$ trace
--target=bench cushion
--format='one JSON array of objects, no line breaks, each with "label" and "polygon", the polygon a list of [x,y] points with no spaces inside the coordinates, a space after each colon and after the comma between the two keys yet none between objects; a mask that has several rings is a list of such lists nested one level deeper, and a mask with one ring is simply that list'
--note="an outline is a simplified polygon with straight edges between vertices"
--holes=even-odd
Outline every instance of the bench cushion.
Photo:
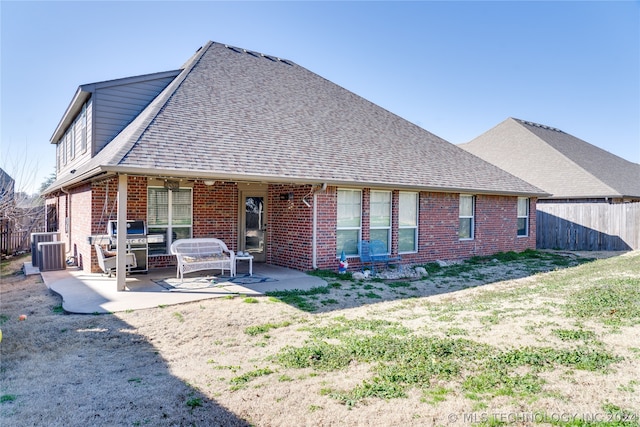
[{"label": "bench cushion", "polygon": [[192,255],[184,255],[183,260],[188,263],[199,262],[216,261],[220,261],[229,260],[230,258],[229,256],[219,253],[221,254],[214,254]]}]

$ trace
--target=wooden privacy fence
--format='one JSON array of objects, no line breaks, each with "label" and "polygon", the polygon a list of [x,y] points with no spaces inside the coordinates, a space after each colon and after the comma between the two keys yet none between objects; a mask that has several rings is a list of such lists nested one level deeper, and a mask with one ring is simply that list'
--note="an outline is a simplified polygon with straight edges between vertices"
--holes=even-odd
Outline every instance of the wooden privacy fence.
[{"label": "wooden privacy fence", "polygon": [[623,250],[640,249],[640,203],[609,204],[605,203],[537,203],[536,227],[537,231],[536,241],[538,249],[593,250]]},{"label": "wooden privacy fence", "polygon": [[0,255],[11,255],[23,251],[30,251],[30,247],[31,233],[44,231],[44,219],[41,213],[41,209],[31,209],[26,211],[19,222],[10,218],[0,218]]},{"label": "wooden privacy fence", "polygon": [[3,255],[12,254],[18,251],[26,249],[29,243],[28,236],[28,231],[16,231],[13,222],[7,219],[2,219],[0,222],[0,251]]}]

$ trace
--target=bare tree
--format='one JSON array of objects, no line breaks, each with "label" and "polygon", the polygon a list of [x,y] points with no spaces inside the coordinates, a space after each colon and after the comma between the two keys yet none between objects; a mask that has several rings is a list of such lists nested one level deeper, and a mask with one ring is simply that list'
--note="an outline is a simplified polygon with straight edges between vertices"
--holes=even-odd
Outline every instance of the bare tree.
[{"label": "bare tree", "polygon": [[[28,194],[24,189],[33,187],[38,169],[25,153],[21,155],[12,150],[11,155],[3,155],[3,164],[0,170],[0,232],[2,236],[0,251],[4,253],[10,253],[26,249],[29,244],[29,236],[31,232],[44,231],[45,208],[43,199],[40,194],[42,190],[48,186],[47,182],[43,183],[39,192],[34,194]],[[51,176],[47,180],[50,185]]]}]

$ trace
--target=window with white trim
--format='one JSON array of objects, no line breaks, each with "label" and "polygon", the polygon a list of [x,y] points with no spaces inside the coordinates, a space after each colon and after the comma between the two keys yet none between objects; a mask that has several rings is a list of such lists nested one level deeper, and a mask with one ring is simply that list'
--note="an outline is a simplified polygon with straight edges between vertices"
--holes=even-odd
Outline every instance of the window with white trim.
[{"label": "window with white trim", "polygon": [[418,193],[412,192],[400,192],[399,196],[398,250],[399,253],[406,253],[417,252],[418,234]]},{"label": "window with white trim", "polygon": [[80,128],[80,147],[81,153],[85,153],[87,149],[87,121],[86,102],[82,108],[79,120]]},{"label": "window with white trim", "polygon": [[358,255],[358,244],[360,240],[361,234],[362,191],[358,190],[343,189],[339,189],[337,193],[337,228],[336,235],[337,239],[336,250],[336,255],[340,256],[343,250],[346,255]]},{"label": "window with white trim", "polygon": [[68,156],[67,158],[68,153],[69,139],[69,134],[67,133],[66,132],[62,139],[62,153],[63,165],[67,165],[68,161]]},{"label": "window with white trim", "polygon": [[461,193],[459,200],[459,238],[462,240],[470,240],[474,238],[474,225],[475,203],[475,196],[471,195],[462,195]]},{"label": "window with white trim", "polygon": [[69,128],[68,132],[68,136],[70,141],[70,145],[69,146],[70,152],[69,156],[71,160],[75,159],[76,149],[75,151],[76,144],[76,140],[75,121],[74,124]]},{"label": "window with white trim", "polygon": [[370,193],[370,241],[377,240],[384,242],[387,252],[390,253],[391,247],[391,191],[378,191],[372,190]]},{"label": "window with white trim", "polygon": [[517,206],[517,236],[529,236],[529,199],[524,197],[518,197]]},{"label": "window with white trim", "polygon": [[171,190],[161,187],[148,187],[147,216],[147,222],[148,234],[161,234],[165,236],[164,242],[160,243],[149,243],[149,254],[168,254],[171,243],[177,239],[190,238],[192,235],[192,189],[188,188],[180,188],[176,190]]}]

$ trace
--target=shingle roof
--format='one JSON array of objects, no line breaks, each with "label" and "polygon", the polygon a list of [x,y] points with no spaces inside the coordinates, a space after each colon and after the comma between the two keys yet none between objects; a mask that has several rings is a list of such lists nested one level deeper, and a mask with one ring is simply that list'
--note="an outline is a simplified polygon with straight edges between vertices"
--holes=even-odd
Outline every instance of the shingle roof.
[{"label": "shingle roof", "polygon": [[437,191],[451,190],[498,194],[540,195],[544,192],[411,123],[290,61],[209,41],[185,64],[183,72],[125,129],[92,160],[77,171],[76,176],[107,170],[131,173],[153,172],[160,175],[279,182],[304,182],[416,188]]},{"label": "shingle roof", "polygon": [[508,119],[466,144],[459,145],[464,149],[533,184],[551,194],[553,199],[576,198],[620,198],[624,197],[633,198],[640,197],[640,165],[623,159],[558,129],[518,119]]}]

